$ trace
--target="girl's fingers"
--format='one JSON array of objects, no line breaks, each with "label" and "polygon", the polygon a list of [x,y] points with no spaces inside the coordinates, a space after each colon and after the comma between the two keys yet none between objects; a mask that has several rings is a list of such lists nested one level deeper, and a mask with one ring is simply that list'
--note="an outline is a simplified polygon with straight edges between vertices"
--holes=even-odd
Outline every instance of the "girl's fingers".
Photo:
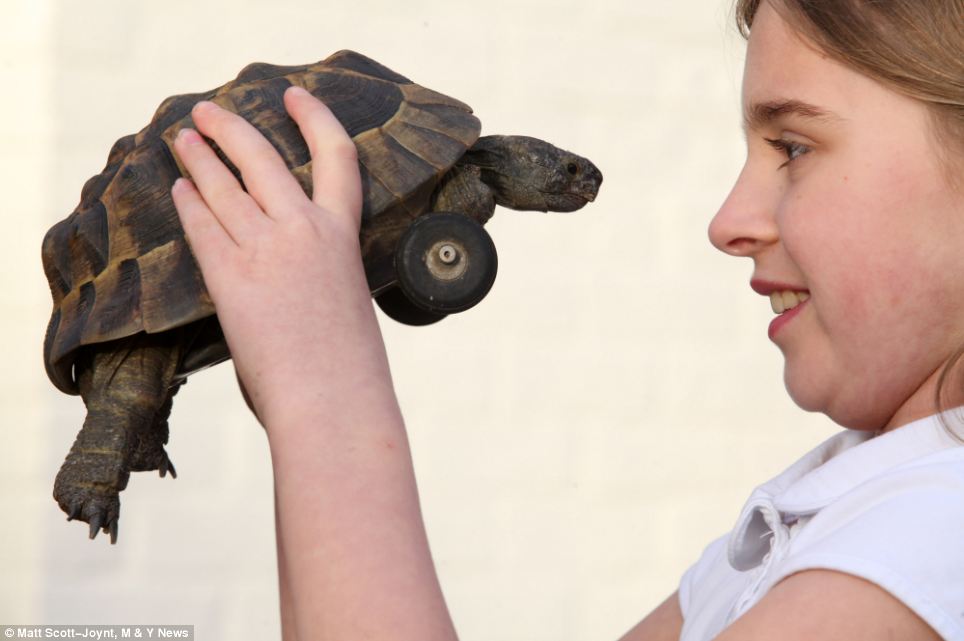
[{"label": "girl's fingers", "polygon": [[213,139],[240,170],[246,189],[269,217],[278,218],[296,210],[306,202],[305,195],[297,181],[291,174],[278,152],[256,128],[240,116],[209,102],[199,102],[191,112],[195,123],[204,134]]},{"label": "girl's fingers", "polygon": [[171,192],[174,203],[187,238],[203,274],[212,274],[225,255],[235,247],[235,243],[217,218],[211,211],[200,194],[188,178],[180,178],[175,182]]},{"label": "girl's fingers", "polygon": [[194,181],[205,203],[210,207],[209,211],[215,215],[223,228],[237,244],[263,230],[267,222],[254,201],[243,189],[235,177],[197,132],[186,127],[180,131],[174,143],[175,151]]},{"label": "girl's fingers", "polygon": [[310,151],[313,167],[313,201],[327,211],[340,216],[348,217],[357,227],[360,223],[362,196],[356,146],[341,124],[327,106],[301,87],[291,87],[285,93],[284,98],[286,109],[298,125]]}]

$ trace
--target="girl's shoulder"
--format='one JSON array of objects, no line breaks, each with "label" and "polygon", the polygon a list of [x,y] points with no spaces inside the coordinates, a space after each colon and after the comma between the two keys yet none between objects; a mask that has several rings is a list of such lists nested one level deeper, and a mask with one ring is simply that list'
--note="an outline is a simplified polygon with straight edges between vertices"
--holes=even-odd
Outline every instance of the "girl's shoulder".
[{"label": "girl's shoulder", "polygon": [[964,639],[964,585],[959,580],[964,574],[964,546],[960,546],[960,532],[964,530],[964,450],[964,446],[933,452],[893,467],[861,482],[813,515],[793,534],[786,553],[774,566],[769,579],[775,590],[784,581],[802,573],[819,570],[824,574],[843,574],[857,582],[841,582],[834,576],[828,584],[879,605],[896,601],[947,639]]}]

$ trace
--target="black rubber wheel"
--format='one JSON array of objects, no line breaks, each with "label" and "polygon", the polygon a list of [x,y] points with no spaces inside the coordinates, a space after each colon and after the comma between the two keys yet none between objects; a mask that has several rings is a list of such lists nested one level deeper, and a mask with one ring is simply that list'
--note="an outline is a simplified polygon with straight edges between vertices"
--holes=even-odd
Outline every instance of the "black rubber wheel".
[{"label": "black rubber wheel", "polygon": [[381,310],[390,318],[400,323],[412,326],[423,326],[433,324],[445,318],[446,314],[437,313],[425,310],[412,303],[399,288],[393,287],[387,291],[377,296],[375,300]]},{"label": "black rubber wheel", "polygon": [[497,252],[490,236],[479,223],[461,214],[449,213],[433,213],[421,216],[414,221],[399,240],[395,253],[395,267],[399,288],[410,301],[423,310],[443,314],[452,314],[471,308],[483,299],[493,285],[497,271]]}]

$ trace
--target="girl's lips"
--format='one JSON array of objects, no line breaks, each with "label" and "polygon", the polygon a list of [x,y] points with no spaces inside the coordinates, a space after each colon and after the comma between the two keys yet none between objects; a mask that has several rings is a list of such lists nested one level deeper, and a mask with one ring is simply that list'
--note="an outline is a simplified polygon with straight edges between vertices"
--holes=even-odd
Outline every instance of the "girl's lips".
[{"label": "girl's lips", "polygon": [[[758,294],[770,297],[773,310],[779,313],[771,322],[768,328],[768,336],[772,341],[780,330],[796,316],[802,308],[808,304],[810,296],[809,290],[801,286],[783,282],[756,277],[751,279],[750,284],[752,289]],[[787,309],[790,305],[794,305]]]},{"label": "girl's lips", "polygon": [[757,293],[764,296],[768,296],[774,292],[782,291],[805,292],[809,291],[804,287],[756,278],[750,281],[751,288]]},{"label": "girl's lips", "polygon": [[799,313],[801,309],[808,305],[809,299],[800,303],[794,307],[786,311],[781,313],[774,318],[769,325],[768,330],[768,336],[772,341],[777,333]]}]

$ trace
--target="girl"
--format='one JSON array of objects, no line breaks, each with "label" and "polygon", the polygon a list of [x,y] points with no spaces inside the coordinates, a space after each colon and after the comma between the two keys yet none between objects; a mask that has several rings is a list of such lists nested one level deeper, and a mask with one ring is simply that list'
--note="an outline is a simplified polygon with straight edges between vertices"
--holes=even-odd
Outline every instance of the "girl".
[{"label": "girl", "polygon": [[[964,528],[964,451],[952,434],[952,415],[935,415],[937,398],[947,407],[964,404],[964,389],[953,368],[964,340],[964,152],[964,4],[959,0],[740,0],[737,18],[749,37],[743,91],[748,157],[742,174],[709,228],[712,244],[728,254],[754,259],[753,290],[769,298],[777,315],[768,333],[784,354],[786,389],[803,409],[823,412],[846,428],[753,492],[733,532],[711,543],[683,577],[678,590],[626,635],[623,640],[878,639],[964,639],[964,550],[957,537]],[[302,130],[314,160],[314,200],[309,201],[268,142],[243,120],[206,102],[195,107],[194,122],[241,168],[246,193],[196,132],[184,130],[175,147],[194,180],[178,180],[174,200],[217,309],[241,379],[268,434],[275,476],[278,559],[284,639],[456,639],[426,542],[405,431],[359,255],[360,191],[355,148],[331,113],[304,91],[290,89],[285,106]]]}]

